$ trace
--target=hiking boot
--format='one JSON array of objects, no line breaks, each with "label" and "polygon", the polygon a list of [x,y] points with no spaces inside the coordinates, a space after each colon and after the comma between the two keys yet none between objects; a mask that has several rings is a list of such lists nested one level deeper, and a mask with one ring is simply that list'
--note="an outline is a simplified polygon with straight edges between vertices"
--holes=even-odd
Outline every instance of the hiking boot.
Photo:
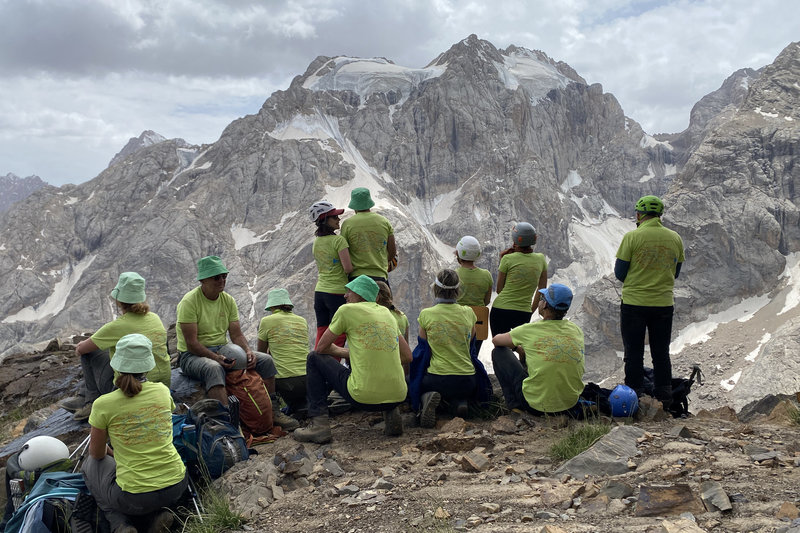
[{"label": "hiking boot", "polygon": [[330,442],[332,438],[329,414],[312,417],[308,427],[296,429],[292,434],[294,439],[301,442],[311,442],[319,444],[324,444]]},{"label": "hiking boot", "polygon": [[385,425],[384,432],[386,436],[399,436],[403,434],[403,424],[401,415],[398,406],[388,411],[384,411],[383,416]]},{"label": "hiking boot", "polygon": [[87,421],[91,413],[93,402],[87,403],[81,408],[76,411],[73,416],[73,419],[77,421]]},{"label": "hiking boot", "polygon": [[441,401],[441,396],[439,392],[432,391],[423,394],[421,398],[420,421],[420,426],[424,428],[431,428],[435,427],[436,419],[436,410]]},{"label": "hiking boot", "polygon": [[174,519],[173,513],[165,509],[157,514],[148,528],[147,533],[168,533],[173,523]]},{"label": "hiking boot", "polygon": [[296,429],[300,426],[299,422],[294,418],[284,413],[279,409],[273,409],[273,425],[280,426],[284,431],[290,432]]},{"label": "hiking boot", "polygon": [[70,412],[74,413],[85,405],[86,405],[86,401],[84,396],[80,395],[80,396],[71,397],[59,402],[58,406]]},{"label": "hiking boot", "polygon": [[469,410],[468,403],[469,402],[463,401],[457,403],[455,411],[457,416],[463,418],[461,419],[467,418]]}]

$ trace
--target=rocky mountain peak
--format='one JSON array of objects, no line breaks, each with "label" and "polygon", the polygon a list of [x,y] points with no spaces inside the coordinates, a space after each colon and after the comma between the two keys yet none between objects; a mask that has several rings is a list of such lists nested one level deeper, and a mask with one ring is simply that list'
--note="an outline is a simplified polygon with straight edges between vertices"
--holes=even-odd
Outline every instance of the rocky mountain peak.
[{"label": "rocky mountain peak", "polygon": [[120,162],[127,157],[144,148],[157,144],[166,140],[166,138],[151,130],[145,130],[137,137],[132,137],[120,151],[110,161],[109,166],[112,166]]},{"label": "rocky mountain peak", "polygon": [[0,213],[7,211],[11,205],[27,197],[37,190],[47,185],[39,176],[33,175],[22,178],[12,173],[8,173],[4,176],[0,176],[0,190],[3,193],[0,197]]},{"label": "rocky mountain peak", "polygon": [[768,119],[775,118],[789,122],[795,122],[800,119],[796,115],[797,103],[800,98],[800,48],[800,42],[794,42],[787,46],[778,56],[773,63],[765,67],[759,80],[754,83],[742,110],[753,111]]}]

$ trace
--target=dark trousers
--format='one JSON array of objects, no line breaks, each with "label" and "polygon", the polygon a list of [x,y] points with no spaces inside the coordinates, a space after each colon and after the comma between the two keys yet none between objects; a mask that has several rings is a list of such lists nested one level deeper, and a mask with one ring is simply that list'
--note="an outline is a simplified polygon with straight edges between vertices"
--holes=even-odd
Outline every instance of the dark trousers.
[{"label": "dark trousers", "polygon": [[81,355],[81,364],[84,376],[85,390],[85,399],[87,403],[92,402],[102,395],[110,392],[114,390],[114,372],[110,365],[109,350],[95,350]]},{"label": "dark trousers", "polygon": [[331,390],[335,390],[356,409],[371,411],[384,411],[392,409],[401,403],[362,404],[354,400],[347,389],[347,382],[352,370],[343,366],[334,357],[311,351],[307,359],[306,385],[307,389],[308,417],[313,417],[328,414],[327,398]]},{"label": "dark trousers", "polygon": [[333,316],[340,306],[345,304],[344,294],[337,294],[314,291],[314,306],[317,328],[326,327],[330,324]]},{"label": "dark trousers", "polygon": [[661,401],[671,401],[671,363],[669,353],[674,306],[656,307],[636,306],[622,303],[620,309],[620,326],[624,349],[625,384],[640,394],[644,391],[644,355],[645,333],[648,334],[654,374],[654,396]]},{"label": "dark trousers", "polygon": [[493,307],[490,311],[489,319],[492,336],[508,332],[512,329],[523,324],[530,322],[533,313],[531,312],[503,309]]},{"label": "dark trousers", "polygon": [[307,392],[306,383],[306,376],[295,376],[284,378],[276,378],[275,382],[277,395],[280,395],[289,408],[293,414],[306,407],[306,396]]},{"label": "dark trousers", "polygon": [[461,402],[468,401],[472,398],[477,384],[477,380],[475,375],[443,375],[431,374],[426,372],[422,380],[421,389],[422,393],[434,391],[439,393],[444,401],[450,404],[455,404]]}]

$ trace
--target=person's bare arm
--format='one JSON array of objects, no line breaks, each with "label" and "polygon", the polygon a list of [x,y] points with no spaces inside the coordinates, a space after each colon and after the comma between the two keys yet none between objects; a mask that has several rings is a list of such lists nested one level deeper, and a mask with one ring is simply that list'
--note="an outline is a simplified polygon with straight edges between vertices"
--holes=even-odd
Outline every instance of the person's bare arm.
[{"label": "person's bare arm", "polygon": [[513,349],[515,346],[511,338],[510,333],[504,333],[496,335],[492,338],[492,342],[495,346],[502,347],[508,347]]},{"label": "person's bare arm", "polygon": [[490,286],[484,296],[484,305],[487,306],[490,304],[491,300],[492,289]]},{"label": "person's bare arm", "polygon": [[350,256],[349,251],[349,247],[339,251],[338,253],[343,269],[345,273],[350,274],[353,270],[352,262]]},{"label": "person's bare arm", "polygon": [[76,355],[81,355],[92,352],[92,351],[99,350],[99,348],[94,342],[91,338],[89,338],[82,341],[76,346],[75,351]]},{"label": "person's bare arm", "polygon": [[506,279],[506,273],[502,272],[498,272],[497,282],[497,286],[496,291],[498,295],[500,294],[504,287]]},{"label": "person's bare arm", "polygon": [[268,341],[264,341],[258,338],[257,343],[257,351],[264,353],[269,353],[269,345]]},{"label": "person's bare arm", "polygon": [[397,251],[395,239],[394,234],[387,236],[387,256],[390,260],[397,255]]},{"label": "person's bare arm", "polygon": [[108,435],[106,430],[101,429],[91,426],[90,432],[89,453],[91,457],[97,460],[101,460],[106,456],[108,451],[107,443]]},{"label": "person's bare arm", "polygon": [[404,338],[398,335],[400,358],[401,364],[410,364],[413,358],[412,352],[408,344]]},{"label": "person's bare arm", "polygon": [[541,296],[539,289],[545,288],[547,284],[547,271],[545,268],[540,275],[536,291],[535,290],[533,301],[531,307],[532,312],[536,312],[538,308],[539,303]]},{"label": "person's bare arm", "polygon": [[349,359],[349,349],[337,346],[338,345],[333,344],[338,336],[329,329],[327,329],[320,338],[315,348],[318,353],[326,354],[346,359]]},{"label": "person's bare arm", "polygon": [[209,358],[217,362],[227,368],[232,368],[235,363],[225,363],[224,357],[210,350],[199,342],[198,337],[197,323],[179,323],[182,332],[187,346],[187,351],[196,356]]}]

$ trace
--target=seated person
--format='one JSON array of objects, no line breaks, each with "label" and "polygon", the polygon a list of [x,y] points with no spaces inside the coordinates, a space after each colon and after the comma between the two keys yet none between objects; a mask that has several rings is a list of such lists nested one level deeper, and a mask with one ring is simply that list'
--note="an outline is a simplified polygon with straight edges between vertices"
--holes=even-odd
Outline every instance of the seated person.
[{"label": "seated person", "polygon": [[[492,355],[494,370],[502,389],[508,409],[522,409],[536,415],[549,414],[568,414],[572,416],[580,416],[575,410],[584,387],[582,380],[584,369],[584,338],[582,330],[576,325],[563,319],[572,302],[572,290],[561,284],[552,284],[549,288],[539,290],[541,297],[537,308],[543,320],[515,327],[509,332],[494,336],[492,341],[495,346]],[[513,355],[512,348],[519,353],[519,359]]]},{"label": "seated person", "polygon": [[149,519],[150,525],[149,531],[168,531],[174,518],[171,511],[162,509],[175,505],[186,491],[188,481],[185,467],[172,441],[172,412],[175,407],[168,388],[161,383],[147,381],[145,375],[155,367],[151,341],[142,334],[129,334],[120,339],[110,366],[119,373],[115,383],[119,388],[96,399],[89,416],[90,432],[89,455],[82,468],[86,484],[115,533],[134,533],[138,530],[130,524],[131,516],[143,516],[159,512]]},{"label": "seated person", "polygon": [[[375,281],[364,274],[346,285],[346,303],[337,310],[328,329],[322,336],[314,351],[309,354],[306,367],[308,412],[311,422],[308,427],[295,430],[293,435],[296,440],[304,442],[326,443],[332,439],[328,410],[327,397],[333,388],[356,409],[384,411],[385,435],[397,436],[403,433],[402,419],[397,406],[406,399],[407,387],[402,364],[411,362],[411,352],[406,341],[399,333],[396,321],[389,310],[375,302],[379,289]],[[342,332],[347,334],[349,349],[336,346],[333,342]],[[343,366],[333,357],[340,357],[348,360],[350,368]]]},{"label": "seated person", "polygon": [[200,286],[188,292],[177,305],[177,345],[180,368],[186,376],[203,382],[208,397],[219,400],[224,406],[228,404],[225,383],[225,371],[234,368],[234,355],[225,353],[229,334],[231,341],[245,351],[247,358],[247,369],[254,369],[261,376],[273,402],[273,421],[288,431],[300,426],[298,422],[280,411],[275,386],[276,368],[272,357],[266,354],[252,351],[240,327],[238,309],[233,297],[224,292],[228,271],[218,256],[207,256],[198,261],[198,279]]},{"label": "seated person", "polygon": [[271,311],[271,315],[262,318],[258,330],[257,348],[259,352],[269,353],[273,358],[277,369],[275,384],[277,393],[287,405],[293,414],[306,410],[306,361],[309,350],[308,324],[304,318],[293,313],[293,305],[286,289],[275,289],[269,291],[265,310]]},{"label": "seated person", "polygon": [[470,340],[474,332],[476,316],[470,307],[457,304],[460,282],[455,270],[445,269],[438,273],[432,286],[435,302],[434,306],[421,310],[419,317],[419,337],[428,341],[431,351],[430,363],[422,378],[421,389],[420,426],[427,428],[434,427],[436,419],[436,408],[442,399],[451,405],[457,416],[466,417],[468,413],[468,401],[473,395],[477,384],[474,367],[470,355]]}]

